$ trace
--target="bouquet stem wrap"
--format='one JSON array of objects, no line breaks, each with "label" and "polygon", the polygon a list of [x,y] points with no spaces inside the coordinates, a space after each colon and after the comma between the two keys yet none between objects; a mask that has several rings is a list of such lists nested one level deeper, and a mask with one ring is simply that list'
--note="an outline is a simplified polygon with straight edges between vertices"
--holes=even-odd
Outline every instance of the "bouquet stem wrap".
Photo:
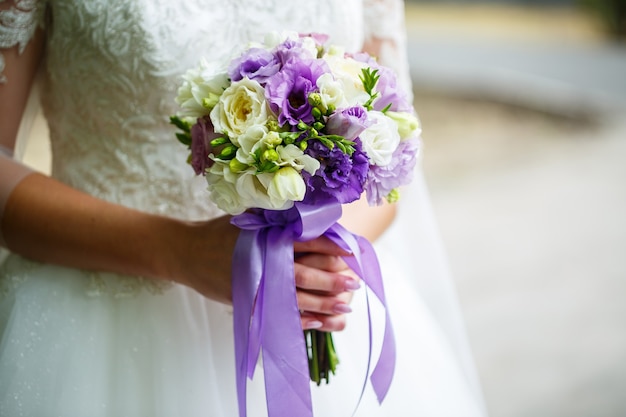
[{"label": "bouquet stem wrap", "polygon": [[[271,210],[254,210],[233,217],[232,223],[242,229],[233,256],[233,301],[237,388],[240,417],[247,416],[246,395],[247,377],[252,378],[262,349],[268,413],[272,417],[313,417],[306,347],[297,302],[294,275],[294,261],[293,242],[306,241],[323,235],[353,255],[344,257],[345,261],[379,299],[386,311],[385,331],[380,356],[370,379],[379,402],[383,400],[390,386],[395,366],[395,342],[386,303],[379,264],[371,244],[365,239],[349,232],[337,223],[342,212],[340,203],[309,205],[297,203],[292,209],[279,211]],[[369,358],[366,369],[369,376],[372,346],[371,323],[370,318]],[[362,396],[368,379],[363,384]]]}]

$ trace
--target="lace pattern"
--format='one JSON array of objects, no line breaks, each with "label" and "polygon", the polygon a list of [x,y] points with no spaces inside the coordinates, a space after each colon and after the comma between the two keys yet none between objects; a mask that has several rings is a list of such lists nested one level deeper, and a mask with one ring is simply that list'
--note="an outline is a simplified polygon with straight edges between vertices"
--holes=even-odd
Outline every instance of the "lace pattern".
[{"label": "lace pattern", "polygon": [[379,62],[395,70],[398,77],[398,82],[412,99],[411,82],[407,56],[404,5],[403,0],[364,0],[364,20],[365,48],[371,53],[378,57]]},{"label": "lace pattern", "polygon": [[[0,10],[0,84],[6,83],[7,79],[3,74],[5,67],[5,60],[1,50],[18,46],[18,53],[22,53],[28,43],[32,38],[37,27],[43,25],[43,15],[44,5],[42,0],[15,0],[14,4],[9,6],[9,8]],[[0,0],[0,8],[5,2],[5,0]]]}]

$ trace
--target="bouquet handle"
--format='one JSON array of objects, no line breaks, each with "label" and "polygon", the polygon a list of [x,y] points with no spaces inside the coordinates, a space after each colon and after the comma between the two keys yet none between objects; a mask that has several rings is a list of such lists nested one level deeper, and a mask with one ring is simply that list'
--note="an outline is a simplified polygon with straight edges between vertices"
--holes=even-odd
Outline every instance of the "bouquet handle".
[{"label": "bouquet handle", "polygon": [[[297,204],[292,209],[283,211],[255,210],[234,217],[231,222],[241,229],[233,257],[233,294],[235,349],[237,388],[240,417],[246,417],[246,378],[252,378],[261,350],[263,356],[268,412],[269,417],[283,417],[296,415],[304,417],[312,417],[312,407],[306,347],[302,332],[296,296],[293,266],[294,259],[293,246],[294,241],[306,241],[325,235],[342,248],[354,254],[343,258],[386,308],[386,302],[379,265],[373,247],[366,239],[353,235],[337,223],[341,215],[341,205],[337,203],[314,206]],[[379,401],[383,400],[390,386],[395,365],[395,345],[389,315],[386,311],[386,324],[381,354],[370,379]],[[371,362],[371,320],[368,307],[368,317],[370,321],[370,351],[368,362],[368,376]],[[362,397],[367,383],[366,378],[361,393]]]}]

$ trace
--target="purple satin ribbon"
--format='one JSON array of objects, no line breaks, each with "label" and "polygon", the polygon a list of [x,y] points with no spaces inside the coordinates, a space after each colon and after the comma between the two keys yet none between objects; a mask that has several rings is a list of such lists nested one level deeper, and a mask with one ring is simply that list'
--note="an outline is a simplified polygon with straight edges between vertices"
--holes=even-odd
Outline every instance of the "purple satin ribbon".
[{"label": "purple satin ribbon", "polygon": [[[385,330],[381,353],[370,379],[379,402],[384,399],[392,380],[395,366],[395,344],[390,318],[388,313],[379,265],[373,248],[367,240],[352,234],[337,223],[341,215],[341,206],[338,202],[319,206],[297,204],[291,209],[283,211],[256,210],[233,217],[232,223],[241,229],[233,257],[233,294],[235,350],[237,391],[240,417],[247,417],[246,391],[247,377],[252,378],[262,348],[268,413],[270,417],[313,417],[307,354],[297,302],[294,275],[294,261],[293,242],[306,241],[325,235],[340,247],[354,255],[343,257],[349,267],[355,271],[378,298],[386,309],[386,319]],[[372,347],[370,318],[370,334],[369,347],[371,356]],[[362,397],[366,384],[366,378],[362,391]]]}]

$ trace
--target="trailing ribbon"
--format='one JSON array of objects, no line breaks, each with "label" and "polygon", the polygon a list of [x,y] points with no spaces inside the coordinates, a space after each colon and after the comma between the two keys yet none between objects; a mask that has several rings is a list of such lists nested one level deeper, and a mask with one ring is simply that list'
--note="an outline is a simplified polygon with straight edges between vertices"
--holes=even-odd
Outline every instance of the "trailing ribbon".
[{"label": "trailing ribbon", "polygon": [[[374,250],[368,241],[349,232],[337,223],[341,215],[341,206],[338,202],[319,206],[297,204],[291,209],[282,211],[256,210],[233,217],[231,222],[241,229],[233,257],[233,294],[236,377],[239,411],[240,417],[247,417],[246,391],[247,377],[251,380],[262,348],[268,413],[272,417],[313,417],[306,347],[297,302],[294,275],[294,261],[293,242],[298,241],[308,241],[324,235],[353,255],[344,257],[345,261],[380,300],[386,312],[385,332],[380,356],[370,379],[379,402],[384,399],[393,378],[395,362],[395,344],[389,315],[386,308],[386,303],[380,270]],[[372,348],[370,319],[370,358]],[[366,385],[366,380],[363,387],[362,396]]]}]

